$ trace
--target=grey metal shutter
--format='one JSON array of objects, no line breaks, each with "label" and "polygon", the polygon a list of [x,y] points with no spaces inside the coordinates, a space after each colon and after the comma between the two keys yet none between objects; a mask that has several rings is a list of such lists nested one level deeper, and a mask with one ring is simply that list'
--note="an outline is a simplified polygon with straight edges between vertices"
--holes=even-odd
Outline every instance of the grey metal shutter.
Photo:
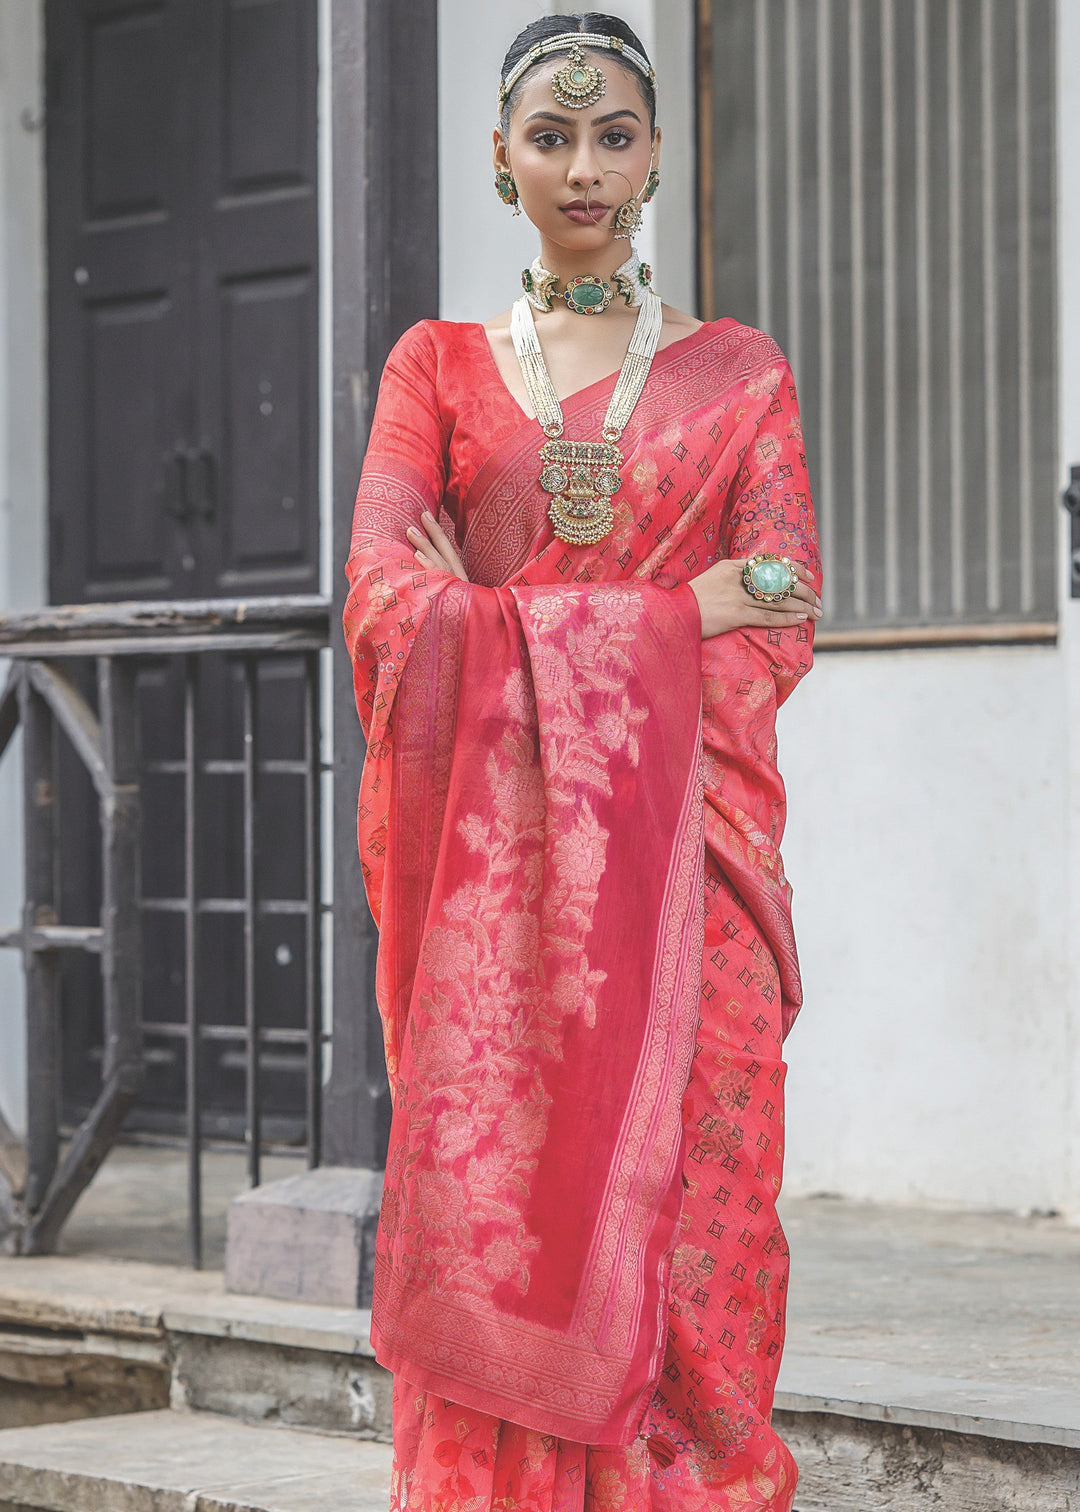
[{"label": "grey metal shutter", "polygon": [[789,355],[798,384],[824,552],[829,629],[984,626],[996,639],[1009,625],[1027,639],[1056,618],[1056,516],[1054,230],[1054,0],[698,0],[702,314],[730,314],[773,333]]}]

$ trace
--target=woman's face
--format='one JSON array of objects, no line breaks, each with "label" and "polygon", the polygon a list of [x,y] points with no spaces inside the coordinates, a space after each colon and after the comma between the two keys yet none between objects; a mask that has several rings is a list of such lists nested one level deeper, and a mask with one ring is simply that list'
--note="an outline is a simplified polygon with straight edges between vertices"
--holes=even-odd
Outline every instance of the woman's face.
[{"label": "woman's face", "polygon": [[[550,87],[554,72],[565,66],[566,58],[558,54],[529,71],[520,85],[510,122],[508,142],[495,132],[495,169],[511,166],[522,208],[545,239],[578,253],[611,245],[614,212],[625,200],[640,194],[647,180],[654,148],[644,96],[632,73],[609,54],[588,52],[587,61],[603,69],[607,82],[605,93],[595,106],[572,110],[558,103]],[[658,161],[660,133],[655,134],[655,157]]]}]

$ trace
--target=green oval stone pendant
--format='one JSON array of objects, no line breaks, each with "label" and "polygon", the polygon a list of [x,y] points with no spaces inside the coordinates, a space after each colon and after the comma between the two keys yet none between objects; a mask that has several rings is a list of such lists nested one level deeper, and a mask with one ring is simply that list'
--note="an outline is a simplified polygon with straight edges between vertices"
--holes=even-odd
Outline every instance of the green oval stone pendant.
[{"label": "green oval stone pendant", "polygon": [[608,307],[614,296],[614,288],[604,280],[594,275],[583,275],[573,278],[568,282],[563,296],[569,308],[577,313],[589,315],[601,313]]}]

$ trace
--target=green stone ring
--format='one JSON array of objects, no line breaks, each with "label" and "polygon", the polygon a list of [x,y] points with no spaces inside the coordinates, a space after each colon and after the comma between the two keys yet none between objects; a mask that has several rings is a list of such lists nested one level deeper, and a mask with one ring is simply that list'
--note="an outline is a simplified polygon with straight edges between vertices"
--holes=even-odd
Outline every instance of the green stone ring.
[{"label": "green stone ring", "polygon": [[799,582],[794,563],[788,558],[772,554],[760,553],[748,558],[744,565],[742,579],[747,592],[757,600],[768,603],[776,602],[788,598]]}]

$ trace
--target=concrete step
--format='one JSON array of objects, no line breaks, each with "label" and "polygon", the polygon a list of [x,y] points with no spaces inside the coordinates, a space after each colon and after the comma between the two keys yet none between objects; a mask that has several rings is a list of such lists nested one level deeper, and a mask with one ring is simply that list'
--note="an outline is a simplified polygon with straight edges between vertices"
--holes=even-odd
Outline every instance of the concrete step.
[{"label": "concrete step", "polygon": [[937,1376],[917,1369],[863,1359],[789,1354],[784,1363],[773,1422],[799,1462],[799,1512],[980,1512],[1080,1512],[1080,1404],[1075,1393],[1034,1381],[1023,1392],[1010,1382]]},{"label": "concrete step", "polygon": [[214,1411],[252,1423],[268,1422],[390,1440],[391,1378],[376,1364],[369,1341],[370,1315],[363,1311],[226,1294],[220,1274],[133,1262],[39,1257],[0,1259],[0,1428],[163,1408]]},{"label": "concrete step", "polygon": [[389,1495],[391,1450],[382,1444],[297,1429],[250,1426],[212,1414],[165,1410],[0,1431],[0,1510],[16,1512],[324,1512],[331,1507],[346,1512],[385,1512]]}]

